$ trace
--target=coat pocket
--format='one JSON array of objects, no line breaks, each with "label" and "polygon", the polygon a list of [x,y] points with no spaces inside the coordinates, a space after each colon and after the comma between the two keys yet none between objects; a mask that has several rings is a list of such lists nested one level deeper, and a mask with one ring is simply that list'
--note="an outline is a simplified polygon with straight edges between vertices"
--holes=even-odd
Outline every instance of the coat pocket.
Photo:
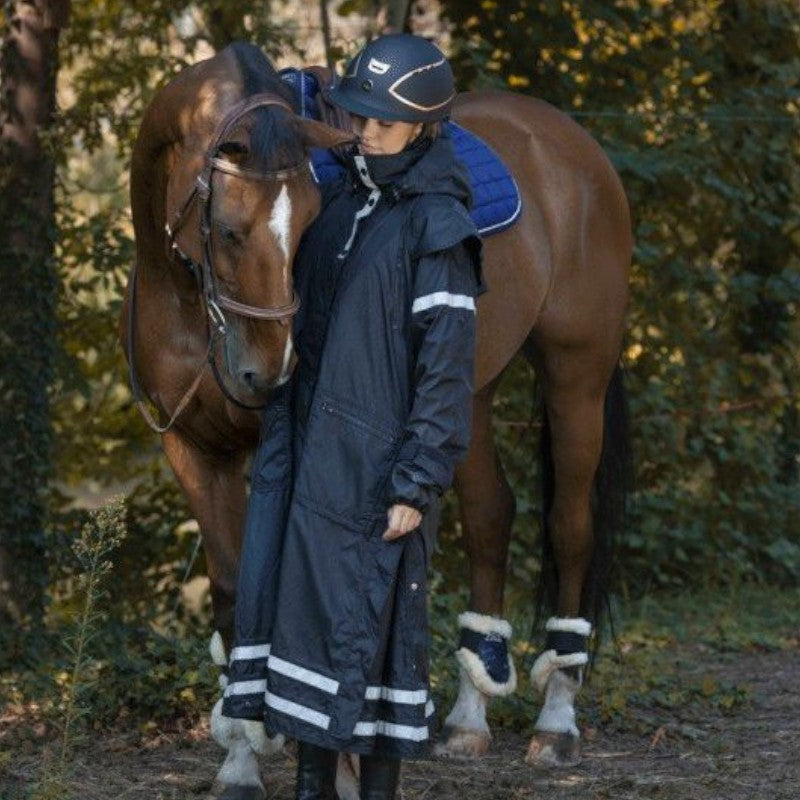
[{"label": "coat pocket", "polygon": [[361,530],[379,514],[385,513],[385,487],[400,443],[400,430],[391,424],[369,415],[360,409],[336,399],[317,396],[312,408],[295,486],[298,500],[347,527]]}]

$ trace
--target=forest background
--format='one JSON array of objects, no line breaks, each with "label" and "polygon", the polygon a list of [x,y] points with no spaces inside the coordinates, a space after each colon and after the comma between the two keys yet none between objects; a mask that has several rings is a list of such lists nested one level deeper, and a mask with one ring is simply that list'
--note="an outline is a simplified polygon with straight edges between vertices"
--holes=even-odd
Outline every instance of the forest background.
[{"label": "forest background", "polygon": [[[629,391],[635,472],[628,527],[619,538],[614,604],[662,592],[737,592],[743,586],[793,587],[800,576],[800,399],[798,395],[800,267],[800,4],[794,0],[521,0],[470,2],[451,0],[438,5],[437,25],[462,88],[499,87],[542,97],[572,116],[600,141],[622,177],[632,207],[636,240],[628,328],[623,357]],[[426,3],[375,3],[370,0],[303,4],[299,15],[280,0],[173,0],[19,0],[3,3],[0,114],[0,431],[0,668],[29,666],[34,677],[15,693],[49,692],[69,658],[57,647],[82,598],[76,590],[82,569],[73,547],[91,508],[123,493],[127,535],[114,556],[92,670],[102,681],[91,702],[96,719],[113,719],[126,705],[157,716],[190,706],[213,691],[213,679],[197,664],[209,631],[197,532],[157,445],[132,402],[115,326],[133,255],[127,172],[130,149],[143,110],[156,88],[182,67],[236,39],[252,40],[286,63],[307,63],[307,41],[337,64],[396,15],[429,13]],[[538,565],[537,424],[533,375],[523,362],[512,364],[497,400],[497,431],[518,507],[509,567],[508,613],[529,627]],[[436,561],[435,634],[452,648],[454,613],[465,606],[466,572],[455,510],[449,508]]]}]

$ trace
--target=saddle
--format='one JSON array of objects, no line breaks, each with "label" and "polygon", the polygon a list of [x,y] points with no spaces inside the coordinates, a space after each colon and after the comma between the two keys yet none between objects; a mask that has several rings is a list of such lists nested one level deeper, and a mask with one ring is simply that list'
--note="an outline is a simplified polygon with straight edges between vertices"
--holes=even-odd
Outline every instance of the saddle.
[{"label": "saddle", "polygon": [[[452,142],[457,157],[468,169],[474,202],[470,213],[480,235],[485,237],[509,228],[519,217],[521,210],[521,197],[517,186],[509,170],[490,146],[477,136],[454,122],[446,121],[444,127]],[[330,101],[328,91],[331,85],[332,72],[322,67],[311,67],[303,70],[292,68],[280,70],[281,78],[295,90],[300,115],[321,121],[343,130],[351,130],[349,114]],[[342,160],[343,153],[335,150],[313,149],[311,153],[312,170],[317,183],[325,183],[336,179],[345,169]]]}]

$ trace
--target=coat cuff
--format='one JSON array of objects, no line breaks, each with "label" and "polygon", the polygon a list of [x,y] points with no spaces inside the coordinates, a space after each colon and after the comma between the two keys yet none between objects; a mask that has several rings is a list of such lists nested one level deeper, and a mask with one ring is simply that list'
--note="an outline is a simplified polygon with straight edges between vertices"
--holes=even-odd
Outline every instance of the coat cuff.
[{"label": "coat cuff", "polygon": [[416,487],[416,493],[413,494],[409,493],[409,496],[394,496],[389,498],[389,507],[399,504],[411,507],[419,511],[420,513],[425,514],[430,504],[430,494],[421,487]]},{"label": "coat cuff", "polygon": [[432,499],[442,494],[450,486],[453,469],[437,450],[415,442],[407,442],[401,448],[391,476],[389,496],[392,503],[398,502],[411,506],[424,513],[428,508]]}]

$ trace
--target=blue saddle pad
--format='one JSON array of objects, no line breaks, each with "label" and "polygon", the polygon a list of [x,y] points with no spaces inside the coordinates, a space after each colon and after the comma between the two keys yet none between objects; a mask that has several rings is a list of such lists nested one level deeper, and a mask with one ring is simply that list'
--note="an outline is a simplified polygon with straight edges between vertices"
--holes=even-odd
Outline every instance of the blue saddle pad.
[{"label": "blue saddle pad", "polygon": [[[445,127],[452,141],[456,156],[468,168],[473,196],[473,206],[470,213],[479,233],[484,237],[505,230],[517,220],[521,211],[521,197],[517,186],[509,171],[494,151],[479,137],[453,122],[447,121]],[[315,77],[298,69],[288,68],[281,71],[281,76],[298,94],[301,116],[319,119],[315,100],[319,87]],[[338,177],[344,170],[342,163],[329,150],[314,148],[311,153],[313,172],[318,182],[325,183]]]}]

